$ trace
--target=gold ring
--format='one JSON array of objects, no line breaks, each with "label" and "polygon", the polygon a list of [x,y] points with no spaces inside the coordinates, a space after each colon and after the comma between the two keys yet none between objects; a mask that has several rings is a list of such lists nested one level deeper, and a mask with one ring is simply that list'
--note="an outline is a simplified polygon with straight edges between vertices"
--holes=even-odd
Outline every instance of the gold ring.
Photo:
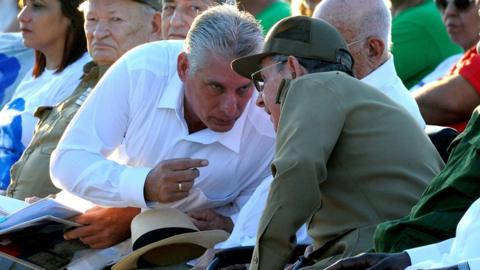
[{"label": "gold ring", "polygon": [[178,190],[181,191],[182,191],[182,183],[178,183]]}]

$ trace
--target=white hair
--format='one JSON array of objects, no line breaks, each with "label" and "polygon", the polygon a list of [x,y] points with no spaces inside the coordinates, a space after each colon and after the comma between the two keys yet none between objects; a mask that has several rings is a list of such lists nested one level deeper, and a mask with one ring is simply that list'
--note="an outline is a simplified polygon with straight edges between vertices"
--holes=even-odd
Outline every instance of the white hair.
[{"label": "white hair", "polygon": [[356,35],[356,40],[373,36],[377,37],[383,41],[387,50],[391,47],[391,24],[392,16],[386,0],[323,0],[317,7],[314,13],[314,17],[324,19],[340,30],[347,30]]},{"label": "white hair", "polygon": [[193,23],[187,35],[184,45],[184,50],[188,56],[191,75],[195,72],[210,53],[213,53],[226,59],[230,60],[260,52],[263,41],[263,37],[261,27],[251,14],[241,11],[235,6],[225,4],[210,8],[197,17]]}]

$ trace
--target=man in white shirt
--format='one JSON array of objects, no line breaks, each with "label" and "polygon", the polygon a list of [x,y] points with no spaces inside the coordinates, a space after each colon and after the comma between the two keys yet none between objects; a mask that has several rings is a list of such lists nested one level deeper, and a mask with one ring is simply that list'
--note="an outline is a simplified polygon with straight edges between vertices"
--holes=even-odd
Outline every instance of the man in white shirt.
[{"label": "man in white shirt", "polygon": [[[206,209],[215,209],[217,213],[230,217],[239,211],[261,180],[270,175],[269,166],[273,155],[274,133],[271,123],[261,110],[254,105],[252,82],[235,73],[230,67],[230,62],[237,57],[258,52],[262,44],[262,32],[254,18],[246,13],[240,13],[234,6],[217,6],[206,11],[196,19],[185,42],[177,41],[162,41],[142,46],[129,52],[112,66],[95,88],[73,120],[52,156],[50,169],[53,181],[57,186],[104,206],[126,207],[171,206],[186,211]],[[224,229],[231,229],[231,224],[225,224]]]},{"label": "man in white shirt", "polygon": [[354,66],[353,71],[356,77],[366,83],[378,89],[393,100],[404,107],[423,129],[426,125],[421,115],[417,104],[398,76],[394,67],[393,56],[390,52],[391,36],[391,13],[384,0],[359,0],[355,1],[343,0],[323,0],[316,8],[312,17],[323,19],[333,25],[340,33],[348,44],[349,49],[354,59]]}]

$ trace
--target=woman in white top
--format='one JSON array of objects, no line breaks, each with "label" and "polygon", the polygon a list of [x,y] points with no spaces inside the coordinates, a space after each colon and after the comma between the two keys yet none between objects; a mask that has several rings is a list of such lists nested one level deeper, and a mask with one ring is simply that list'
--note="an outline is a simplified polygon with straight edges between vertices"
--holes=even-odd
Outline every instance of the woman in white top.
[{"label": "woman in white top", "polygon": [[10,181],[10,168],[19,158],[30,141],[37,121],[34,117],[35,110],[41,106],[52,106],[69,96],[78,84],[83,73],[83,67],[90,59],[86,50],[86,40],[83,28],[83,15],[78,9],[81,0],[24,0],[20,3],[24,6],[18,16],[25,47],[35,48],[35,62],[31,74],[27,74],[18,87],[10,102],[6,104],[0,112],[0,191],[6,189]]}]

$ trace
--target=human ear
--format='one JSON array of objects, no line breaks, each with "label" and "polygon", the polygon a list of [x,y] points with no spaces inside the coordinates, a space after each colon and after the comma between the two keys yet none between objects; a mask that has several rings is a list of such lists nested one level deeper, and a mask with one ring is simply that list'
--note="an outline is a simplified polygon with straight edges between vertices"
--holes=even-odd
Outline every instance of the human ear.
[{"label": "human ear", "polygon": [[151,23],[152,25],[152,31],[150,39],[150,41],[155,41],[160,40],[162,39],[161,26],[161,13],[158,11],[156,11],[153,16],[152,19]]},{"label": "human ear", "polygon": [[177,71],[179,76],[183,83],[184,82],[185,82],[189,72],[190,65],[187,54],[185,52],[181,52],[183,53],[180,53],[177,59]]},{"label": "human ear", "polygon": [[304,67],[299,63],[298,59],[294,56],[288,56],[287,67],[291,75],[291,79],[294,79],[301,76],[306,74],[307,73],[308,73]]}]

